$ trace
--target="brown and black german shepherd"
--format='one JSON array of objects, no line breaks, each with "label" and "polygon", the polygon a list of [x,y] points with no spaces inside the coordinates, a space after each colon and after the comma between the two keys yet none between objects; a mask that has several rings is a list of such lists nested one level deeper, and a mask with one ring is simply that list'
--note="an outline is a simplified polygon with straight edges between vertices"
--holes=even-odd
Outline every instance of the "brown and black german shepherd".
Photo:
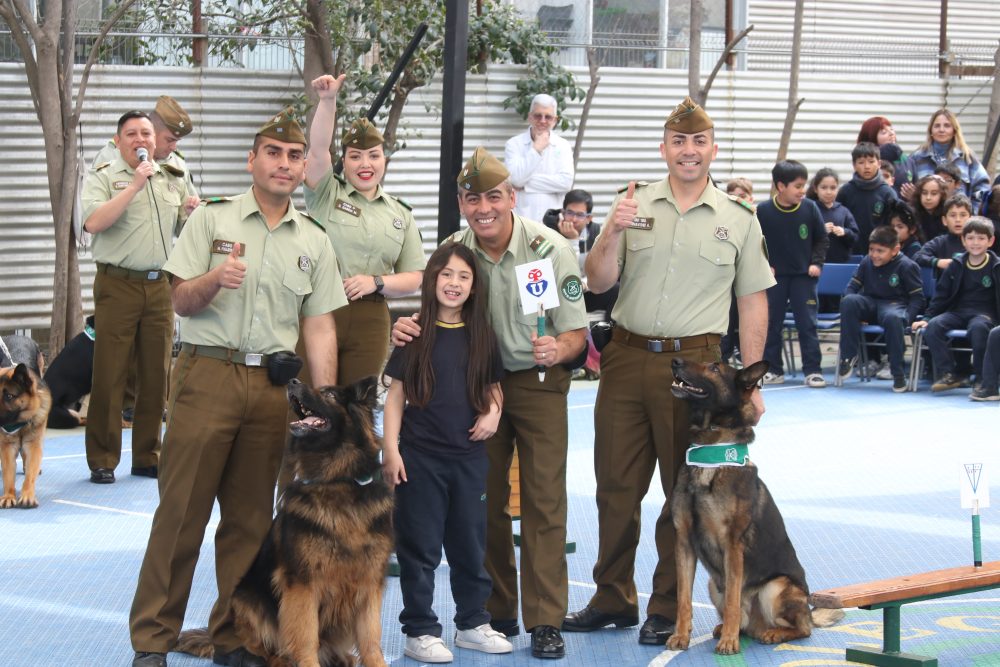
[{"label": "brown and black german shepherd", "polygon": [[[779,510],[753,464],[747,461],[745,466],[698,467],[683,465],[669,503],[677,535],[676,552],[678,588],[678,612],[675,632],[666,643],[671,650],[685,650],[689,645],[692,628],[692,588],[698,559],[709,573],[709,594],[722,620],[712,633],[719,640],[714,651],[722,655],[740,652],[740,631],[768,645],[810,636],[813,627],[825,627],[839,621],[845,615],[839,610],[810,610],[806,577],[786,530]],[[766,362],[759,362],[738,371],[725,364],[702,364],[677,358],[672,361],[674,396],[686,400],[690,407],[692,444],[713,445],[754,442],[754,409],[750,401],[753,389],[769,368]]]},{"label": "brown and black german shepherd", "polygon": [[[290,425],[289,455],[297,478],[285,489],[269,532],[255,560],[234,593],[232,604],[237,631],[247,650],[266,659],[270,667],[353,667],[356,663],[355,651],[364,667],[386,667],[381,648],[381,607],[384,576],[393,544],[393,490],[380,478],[379,445],[372,420],[376,399],[376,380],[372,376],[347,387],[328,387],[317,391],[294,379],[288,385],[288,400],[299,419]],[[177,650],[203,657],[212,657],[212,644],[206,629],[181,632]]]},{"label": "brown and black german shepherd", "polygon": [[[0,508],[34,508],[38,506],[35,487],[40,472],[46,423],[51,405],[51,397],[49,391],[36,372],[23,362],[12,367],[0,368],[0,468],[2,468],[3,494],[0,498]],[[20,451],[24,469],[24,480],[19,498],[15,492],[16,457]]]}]

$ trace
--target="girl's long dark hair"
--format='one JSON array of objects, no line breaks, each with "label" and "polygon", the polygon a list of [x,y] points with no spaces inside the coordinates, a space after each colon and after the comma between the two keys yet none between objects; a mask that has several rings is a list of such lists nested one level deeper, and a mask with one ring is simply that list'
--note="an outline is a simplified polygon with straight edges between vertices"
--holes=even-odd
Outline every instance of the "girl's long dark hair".
[{"label": "girl's long dark hair", "polygon": [[469,401],[478,415],[487,412],[491,405],[490,385],[494,382],[493,371],[498,362],[495,334],[490,326],[486,300],[488,293],[474,254],[467,246],[456,242],[447,242],[436,249],[429,259],[422,277],[420,317],[421,335],[408,345],[412,347],[405,357],[403,386],[406,400],[414,406],[423,407],[429,403],[433,394],[435,381],[431,352],[434,348],[437,330],[438,306],[436,291],[438,276],[455,255],[469,266],[473,274],[472,289],[462,308],[462,318],[468,342],[467,388]]},{"label": "girl's long dark hair", "polygon": [[[927,175],[915,181],[914,190],[909,202],[910,206],[914,213],[914,218],[921,229],[924,239],[929,240],[947,231],[941,219],[944,214],[944,203],[947,198],[946,193],[947,186],[941,178],[935,175]],[[924,209],[921,200],[922,189],[929,181],[937,181],[941,195],[937,207],[933,210]]]},{"label": "girl's long dark hair", "polygon": [[833,177],[839,186],[839,178],[835,170],[829,167],[825,167],[820,169],[816,172],[807,189],[806,197],[818,202],[818,194],[817,189],[819,184],[827,177]]}]

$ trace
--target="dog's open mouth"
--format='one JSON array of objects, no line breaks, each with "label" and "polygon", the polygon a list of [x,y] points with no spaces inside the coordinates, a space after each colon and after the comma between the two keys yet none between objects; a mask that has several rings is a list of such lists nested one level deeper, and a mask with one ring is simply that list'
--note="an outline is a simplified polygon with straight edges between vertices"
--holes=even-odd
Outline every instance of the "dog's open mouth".
[{"label": "dog's open mouth", "polygon": [[328,428],[329,424],[327,420],[315,414],[294,395],[290,395],[289,399],[292,408],[300,419],[291,423],[291,428],[297,431],[312,430],[324,430]]},{"label": "dog's open mouth", "polygon": [[707,392],[699,387],[690,384],[686,382],[681,378],[677,378],[671,385],[671,391],[675,397],[682,398],[688,397],[693,398],[703,398],[707,397]]}]

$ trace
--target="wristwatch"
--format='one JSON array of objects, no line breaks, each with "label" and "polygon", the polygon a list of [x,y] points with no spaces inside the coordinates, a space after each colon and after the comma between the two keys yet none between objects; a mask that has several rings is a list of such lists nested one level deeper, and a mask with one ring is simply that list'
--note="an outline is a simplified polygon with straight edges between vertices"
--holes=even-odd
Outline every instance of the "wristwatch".
[{"label": "wristwatch", "polygon": [[381,276],[375,275],[377,276],[373,276],[375,287],[375,293],[382,293],[384,286],[384,282]]}]

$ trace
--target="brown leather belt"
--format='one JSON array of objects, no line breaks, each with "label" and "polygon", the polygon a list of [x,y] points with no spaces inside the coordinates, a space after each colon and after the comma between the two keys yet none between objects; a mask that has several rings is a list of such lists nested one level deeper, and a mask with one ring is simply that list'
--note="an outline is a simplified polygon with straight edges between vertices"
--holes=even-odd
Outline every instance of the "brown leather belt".
[{"label": "brown leather belt", "polygon": [[188,353],[193,356],[203,356],[215,359],[253,367],[266,367],[269,359],[269,355],[256,353],[252,353],[220,347],[197,345],[186,343],[182,343],[181,350]]},{"label": "brown leather belt", "polygon": [[163,278],[165,274],[162,270],[156,269],[144,271],[133,270],[103,263],[97,263],[97,272],[116,277],[123,278],[135,281],[157,281]]},{"label": "brown leather belt", "polygon": [[382,303],[386,301],[386,297],[382,294],[378,293],[370,293],[372,294],[367,294],[360,297],[359,301],[368,301],[373,302]]},{"label": "brown leather belt", "polygon": [[621,344],[655,353],[668,352],[677,352],[697,348],[703,348],[720,343],[721,338],[720,334],[705,334],[687,337],[671,338],[653,338],[635,334],[621,327],[615,327],[611,339]]}]

